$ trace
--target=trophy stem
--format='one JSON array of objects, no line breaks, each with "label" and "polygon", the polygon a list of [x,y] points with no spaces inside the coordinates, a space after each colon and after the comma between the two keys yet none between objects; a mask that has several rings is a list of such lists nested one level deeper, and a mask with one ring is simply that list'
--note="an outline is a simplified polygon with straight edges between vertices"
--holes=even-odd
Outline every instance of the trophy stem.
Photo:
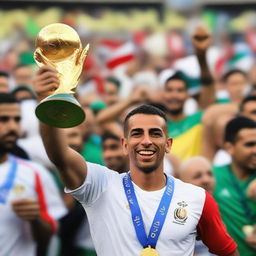
[{"label": "trophy stem", "polygon": [[78,102],[75,97],[70,94],[55,94],[50,96],[49,96],[42,101],[40,103],[37,107],[35,111],[37,118],[44,123],[48,125],[60,128],[67,128],[76,126],[80,124],[84,121],[85,117],[85,113]]}]

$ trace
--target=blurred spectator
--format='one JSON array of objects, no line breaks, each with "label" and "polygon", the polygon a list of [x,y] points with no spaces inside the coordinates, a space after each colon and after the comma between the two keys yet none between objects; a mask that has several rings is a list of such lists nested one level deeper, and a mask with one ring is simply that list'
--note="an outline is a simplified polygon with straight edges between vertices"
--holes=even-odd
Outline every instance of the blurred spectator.
[{"label": "blurred spectator", "polygon": [[27,86],[19,86],[17,87],[11,92],[17,100],[21,101],[31,99],[36,99],[36,96],[32,88]]},{"label": "blurred spectator", "polygon": [[4,255],[36,255],[36,249],[39,255],[45,255],[48,243],[50,238],[57,229],[57,225],[56,221],[66,213],[65,209],[55,185],[48,171],[38,164],[13,156],[10,152],[16,144],[20,131],[20,107],[18,102],[11,94],[0,94],[0,125],[1,137],[0,141],[1,153],[1,168],[0,177],[2,185],[0,189],[0,204],[1,212],[0,219],[1,227],[0,235],[1,253]]},{"label": "blurred spectator", "polygon": [[104,165],[104,163],[102,157],[102,145],[101,138],[99,135],[99,129],[95,121],[95,116],[91,108],[87,107],[83,107],[86,114],[86,118],[84,122],[79,126],[81,130],[84,144],[81,153],[84,158],[88,161],[99,164]]},{"label": "blurred spectator", "polygon": [[108,78],[104,81],[104,90],[102,94],[103,101],[105,102],[107,106],[109,106],[113,104],[118,102],[119,98],[119,95],[120,83],[116,78],[112,77]]},{"label": "blurred spectator", "polygon": [[223,75],[222,80],[224,89],[227,94],[227,98],[225,99],[220,99],[220,102],[223,102],[223,100],[227,102],[232,102],[236,104],[240,104],[244,96],[246,96],[250,91],[249,81],[248,80],[247,73],[239,69],[231,69]]},{"label": "blurred spectator", "polygon": [[13,69],[12,73],[14,81],[15,87],[20,86],[31,86],[33,74],[33,70],[31,65],[19,64]]},{"label": "blurred spectator", "polygon": [[[214,190],[215,185],[215,181],[213,175],[211,164],[206,158],[200,156],[197,156],[190,158],[181,164],[180,169],[180,178],[182,181],[190,183],[194,185],[199,186],[203,188],[207,191],[212,194]],[[207,256],[214,255],[209,253],[208,248],[204,245],[202,241],[196,241],[194,256]]]},{"label": "blurred spectator", "polygon": [[0,92],[3,93],[8,93],[9,91],[9,85],[8,78],[9,80],[9,75],[8,73],[4,71],[0,71]]},{"label": "blurred spectator", "polygon": [[205,158],[201,156],[197,156],[190,158],[181,164],[180,169],[180,179],[184,181],[203,188],[207,191],[212,194],[214,190],[215,184],[211,163]]},{"label": "blurred spectator", "polygon": [[205,113],[203,120],[203,137],[204,135],[203,144],[203,155],[205,156],[216,165],[218,166],[230,163],[231,159],[229,155],[223,150],[223,145],[224,131],[227,123],[236,115],[244,116],[256,121],[256,115],[255,117],[256,109],[256,97],[249,95],[243,99],[240,105],[234,104],[214,105],[209,108]]},{"label": "blurred spectator", "polygon": [[[180,72],[176,72],[166,80],[163,90],[163,94],[162,96],[164,104],[167,110],[168,122],[168,135],[175,139],[172,146],[172,153],[177,156],[179,160],[183,161],[192,156],[199,155],[201,154],[202,134],[202,130],[201,121],[203,112],[199,111],[192,115],[188,116],[184,115],[184,105],[189,96],[188,91],[187,82],[182,76]],[[201,69],[201,79],[203,85],[199,97],[199,106],[202,110],[214,102],[214,82],[210,73],[206,60],[206,52],[211,42],[211,37],[208,31],[203,27],[197,27],[193,34],[192,39],[195,50]]]},{"label": "blurred spectator", "polygon": [[120,173],[129,171],[129,166],[128,159],[126,155],[124,155],[121,143],[121,138],[116,135],[109,133],[104,133],[102,136],[103,155],[103,159],[107,167]]},{"label": "blurred spectator", "polygon": [[256,207],[256,201],[247,197],[247,189],[251,181],[256,178],[256,162],[255,158],[256,146],[256,123],[252,120],[245,117],[237,117],[228,122],[225,130],[224,143],[225,150],[231,155],[232,161],[230,165],[228,165],[214,168],[214,174],[216,181],[216,188],[214,192],[214,196],[218,204],[224,222],[227,228],[228,232],[238,244],[238,250],[241,255],[254,256],[256,248],[256,234],[255,225],[256,215],[255,211]]}]

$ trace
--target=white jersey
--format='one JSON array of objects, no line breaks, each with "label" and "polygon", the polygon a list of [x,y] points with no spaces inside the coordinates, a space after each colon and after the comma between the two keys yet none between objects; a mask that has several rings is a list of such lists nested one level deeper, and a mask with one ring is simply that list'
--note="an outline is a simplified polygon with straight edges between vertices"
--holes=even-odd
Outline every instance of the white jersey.
[{"label": "white jersey", "polygon": [[[125,173],[121,174],[117,173],[97,164],[87,163],[88,169],[86,180],[82,186],[72,191],[65,189],[65,191],[70,193],[82,204],[86,211],[95,248],[98,256],[134,256],[139,255],[143,249],[136,236],[135,230],[131,218],[131,214],[123,186],[122,180]],[[206,197],[206,193],[203,189],[183,182],[175,178],[174,192],[167,216],[156,246],[157,250],[161,256],[189,256],[193,255],[198,224],[202,214]],[[156,191],[144,191],[134,184],[135,193],[142,213],[146,232],[148,234],[154,217],[165,189],[166,188]]]},{"label": "white jersey", "polygon": [[[9,192],[6,197],[6,201],[0,203],[0,256],[16,256],[20,255],[28,256],[32,256],[36,255],[36,244],[32,236],[31,230],[29,222],[18,217],[12,209],[12,201],[24,198],[38,199],[40,205],[41,215],[44,220],[50,223],[54,230],[56,227],[56,220],[57,220],[66,214],[66,210],[55,184],[51,176],[45,168],[33,162],[17,158],[17,171],[13,181],[13,184]],[[10,171],[10,158],[9,160],[0,165],[0,186],[4,184]]]}]

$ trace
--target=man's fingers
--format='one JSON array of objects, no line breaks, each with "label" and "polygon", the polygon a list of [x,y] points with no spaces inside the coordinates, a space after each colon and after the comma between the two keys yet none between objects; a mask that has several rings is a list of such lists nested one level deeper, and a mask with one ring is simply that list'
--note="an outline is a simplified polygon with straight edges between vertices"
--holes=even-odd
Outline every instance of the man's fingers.
[{"label": "man's fingers", "polygon": [[37,72],[38,75],[40,75],[46,72],[52,72],[57,73],[57,72],[56,68],[49,66],[43,66],[39,68]]}]

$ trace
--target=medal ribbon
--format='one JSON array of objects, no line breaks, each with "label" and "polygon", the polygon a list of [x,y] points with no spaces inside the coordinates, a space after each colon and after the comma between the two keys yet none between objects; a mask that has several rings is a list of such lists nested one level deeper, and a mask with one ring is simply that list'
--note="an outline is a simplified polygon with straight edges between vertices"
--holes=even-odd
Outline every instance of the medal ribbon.
[{"label": "medal ribbon", "polygon": [[9,192],[13,185],[17,170],[17,162],[15,157],[11,156],[10,158],[11,158],[10,168],[7,175],[6,180],[3,185],[0,186],[0,203],[4,204],[5,203]]},{"label": "medal ribbon", "polygon": [[162,229],[172,199],[174,188],[174,179],[167,176],[166,188],[160,202],[157,210],[152,224],[148,236],[146,234],[143,219],[138,202],[135,194],[134,187],[130,178],[130,174],[126,174],[123,178],[123,184],[128,203],[130,207],[132,218],[133,223],[136,233],[138,239],[141,244],[144,248],[148,246],[155,248],[157,243],[158,238]]}]

